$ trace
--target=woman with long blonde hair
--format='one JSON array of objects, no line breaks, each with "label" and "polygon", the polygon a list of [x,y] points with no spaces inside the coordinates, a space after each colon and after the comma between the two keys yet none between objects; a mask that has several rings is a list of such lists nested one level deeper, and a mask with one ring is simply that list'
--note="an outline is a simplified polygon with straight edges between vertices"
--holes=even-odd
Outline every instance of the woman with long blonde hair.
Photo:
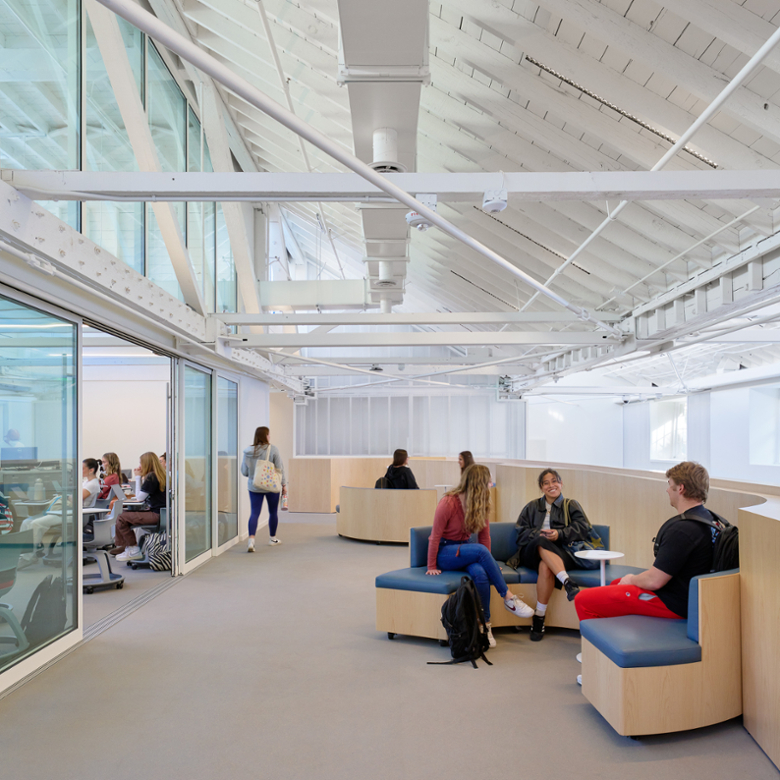
[{"label": "woman with long blonde hair", "polygon": [[117,519],[115,529],[116,547],[109,552],[117,556],[117,561],[130,561],[143,559],[143,555],[137,543],[133,527],[139,525],[151,525],[159,522],[161,509],[166,506],[166,474],[155,452],[146,452],[140,456],[139,466],[135,468],[135,499],[145,503],[135,511],[123,511]]},{"label": "woman with long blonde hair", "polygon": [[[532,616],[534,610],[509,591],[502,574],[490,551],[489,513],[491,506],[489,468],[479,464],[473,464],[464,469],[458,486],[445,494],[438,504],[429,541],[427,575],[440,575],[442,570],[451,571],[465,570],[470,575],[480,597],[487,624],[490,647],[495,647],[490,620],[490,585],[492,584],[503,598],[505,608],[516,616],[526,618]],[[478,543],[469,543],[469,536],[477,533]]]}]

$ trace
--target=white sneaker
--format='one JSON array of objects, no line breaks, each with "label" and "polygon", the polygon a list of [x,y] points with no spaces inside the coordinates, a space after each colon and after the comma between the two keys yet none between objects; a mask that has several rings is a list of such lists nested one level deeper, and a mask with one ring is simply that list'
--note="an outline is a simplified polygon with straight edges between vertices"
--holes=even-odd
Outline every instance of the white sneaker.
[{"label": "white sneaker", "polygon": [[504,607],[511,613],[520,618],[528,618],[532,617],[534,613],[534,609],[528,605],[515,595],[512,595],[511,600],[504,600]]},{"label": "white sneaker", "polygon": [[281,540],[276,537],[271,537],[268,544],[272,546],[278,545],[282,543]]},{"label": "white sneaker", "polygon": [[491,648],[496,648],[496,642],[492,633],[492,628],[491,623],[486,623],[486,630],[489,646]]},{"label": "white sneaker", "polygon": [[252,553],[256,552],[255,551],[255,547],[254,540],[252,537],[248,542],[247,548],[247,552]]},{"label": "white sneaker", "polygon": [[127,561],[140,560],[144,558],[144,555],[138,546],[129,547],[122,553],[116,556],[116,561]]},{"label": "white sneaker", "polygon": [[581,675],[577,675],[576,681],[578,685],[582,686],[582,675],[580,674]]}]

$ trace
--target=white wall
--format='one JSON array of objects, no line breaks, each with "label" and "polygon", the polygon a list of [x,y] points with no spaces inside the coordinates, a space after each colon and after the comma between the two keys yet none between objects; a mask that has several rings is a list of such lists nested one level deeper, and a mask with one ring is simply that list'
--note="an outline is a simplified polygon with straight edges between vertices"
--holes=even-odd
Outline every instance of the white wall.
[{"label": "white wall", "polygon": [[166,449],[166,418],[167,410],[166,387],[170,379],[170,366],[167,362],[147,365],[85,365],[83,371],[82,433],[84,457],[100,458],[105,452],[117,452],[124,471],[131,470],[138,465],[140,455],[149,450],[161,455]]},{"label": "white wall", "polygon": [[526,459],[552,463],[575,463],[621,467],[623,463],[623,407],[610,400],[594,400],[566,398],[565,402],[534,399],[529,399],[526,414],[526,428],[527,434]]}]

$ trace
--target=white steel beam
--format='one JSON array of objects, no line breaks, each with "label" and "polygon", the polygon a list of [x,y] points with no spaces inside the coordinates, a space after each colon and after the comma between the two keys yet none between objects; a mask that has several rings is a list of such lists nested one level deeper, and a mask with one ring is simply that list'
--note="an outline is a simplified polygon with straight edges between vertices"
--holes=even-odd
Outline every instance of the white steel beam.
[{"label": "white steel beam", "polygon": [[374,347],[395,347],[464,346],[504,346],[549,345],[604,346],[618,344],[618,340],[605,334],[562,332],[549,333],[535,332],[435,332],[372,333],[328,333],[316,332],[304,334],[272,334],[229,337],[230,343],[253,348],[272,349],[289,347],[304,348]]},{"label": "white steel beam", "polygon": [[[250,229],[240,203],[232,202],[224,202],[222,207],[229,238],[241,298],[245,312],[260,313],[260,305],[255,274],[253,251],[250,239]],[[222,103],[212,82],[209,80],[202,83],[201,92],[202,98],[201,119],[207,140],[213,166],[218,171],[224,171],[234,175],[228,134],[223,119]]]},{"label": "white steel beam", "polygon": [[[150,172],[160,172],[161,166],[149,125],[147,115],[141,102],[133,72],[117,20],[114,16],[94,0],[86,0],[85,6],[94,30],[97,43],[135,156],[141,171]],[[200,314],[206,314],[206,309],[177,216],[169,202],[155,202],[152,207],[168,254],[185,301]]]},{"label": "white steel beam", "polygon": [[[195,173],[46,171],[4,170],[3,177],[28,197],[54,200],[165,201],[191,201],[315,202],[324,200],[346,202],[396,202],[356,173],[271,173],[231,172]],[[416,173],[388,174],[384,177],[405,190],[432,193],[442,202],[481,202],[485,190],[505,189],[512,200],[529,201],[679,200],[688,198],[721,200],[728,199],[780,199],[780,180],[775,170],[707,170],[703,171],[656,171],[468,173]]]},{"label": "white steel beam", "polygon": [[[403,313],[381,314],[364,313],[307,314],[303,313],[279,313],[250,316],[243,314],[218,314],[213,316],[228,325],[307,325],[311,326],[330,325],[383,325],[402,326],[427,324],[432,325],[484,325],[491,324],[566,323],[581,322],[580,318],[569,312],[457,312],[410,314]],[[619,315],[600,312],[594,315],[606,322],[618,322],[623,318]]]}]

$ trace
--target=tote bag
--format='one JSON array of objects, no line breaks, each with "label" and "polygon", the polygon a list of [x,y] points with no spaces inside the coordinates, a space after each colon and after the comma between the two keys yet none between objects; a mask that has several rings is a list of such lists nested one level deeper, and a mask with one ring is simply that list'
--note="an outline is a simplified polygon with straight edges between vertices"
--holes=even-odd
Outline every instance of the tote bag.
[{"label": "tote bag", "polygon": [[270,445],[266,452],[266,458],[263,460],[257,460],[252,482],[254,488],[259,491],[274,493],[278,493],[282,490],[281,477],[281,473],[270,460]]}]

